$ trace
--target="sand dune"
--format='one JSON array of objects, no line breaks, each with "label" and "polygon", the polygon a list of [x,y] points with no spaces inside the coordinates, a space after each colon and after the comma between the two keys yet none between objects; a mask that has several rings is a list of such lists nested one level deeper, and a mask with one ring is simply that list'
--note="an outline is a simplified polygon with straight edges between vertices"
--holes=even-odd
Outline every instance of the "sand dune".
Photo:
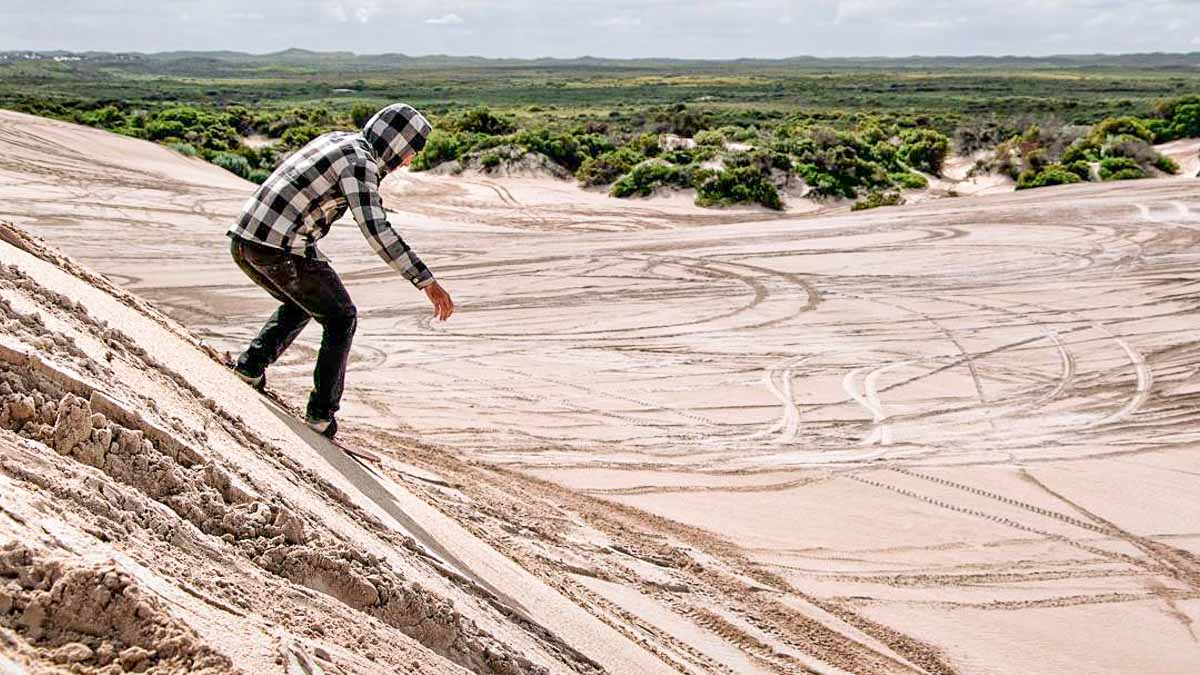
[{"label": "sand dune", "polygon": [[[173,459],[154,442],[173,493],[91,460],[84,442],[61,458],[49,450],[84,417],[59,383],[35,410],[47,427],[0,436],[0,475],[7,495],[0,533],[27,568],[115,574],[147,601],[159,638],[177,646],[166,663],[283,670],[301,659],[332,672],[498,670],[650,672],[1051,673],[1189,672],[1200,660],[1200,524],[1195,321],[1200,209],[1196,180],[1184,178],[1083,185],[944,200],[862,213],[803,217],[752,210],[703,211],[669,199],[623,202],[542,181],[400,175],[384,184],[395,221],[460,301],[449,323],[431,324],[423,298],[386,272],[349,223],[324,244],[361,308],[344,418],[349,440],[388,457],[373,473],[322,445],[229,378],[173,319],[218,350],[239,348],[272,306],[228,261],[223,230],[252,186],[157,146],[34,118],[0,112],[0,217],[52,243],[172,317],[161,320],[121,294],[4,245],[3,258],[37,283],[6,276],[0,294],[17,313],[42,315],[42,329],[11,317],[4,344],[75,372],[90,396],[96,391],[137,411],[145,439],[152,424],[189,451]],[[313,331],[272,371],[272,383],[289,402],[302,401],[317,333]],[[97,329],[38,290],[61,292],[129,336],[123,352],[95,337]],[[46,638],[0,623],[17,640],[0,651],[9,660],[56,658]],[[405,608],[451,603],[435,631],[412,630]],[[96,496],[163,519],[126,520],[91,512]],[[312,561],[326,576],[296,573],[288,554]]]}]

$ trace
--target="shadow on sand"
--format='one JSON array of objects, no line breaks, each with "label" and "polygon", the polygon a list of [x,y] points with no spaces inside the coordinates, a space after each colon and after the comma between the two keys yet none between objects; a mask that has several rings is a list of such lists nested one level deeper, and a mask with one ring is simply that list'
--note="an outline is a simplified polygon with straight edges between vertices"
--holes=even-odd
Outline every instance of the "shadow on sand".
[{"label": "shadow on sand", "polygon": [[328,439],[309,428],[305,423],[264,397],[265,406],[302,439],[334,469],[386,513],[403,529],[404,533],[412,537],[432,556],[451,570],[469,579],[488,591],[503,603],[529,617],[526,608],[509,595],[505,594],[480,577],[442,545],[403,510],[392,493],[381,481],[379,474],[367,464],[339,448]]}]

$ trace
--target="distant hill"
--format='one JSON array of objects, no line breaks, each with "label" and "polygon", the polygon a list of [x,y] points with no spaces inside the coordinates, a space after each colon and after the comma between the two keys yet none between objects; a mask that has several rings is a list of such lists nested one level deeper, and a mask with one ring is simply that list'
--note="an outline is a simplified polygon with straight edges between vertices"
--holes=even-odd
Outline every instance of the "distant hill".
[{"label": "distant hill", "polygon": [[48,60],[92,62],[98,65],[115,63],[173,70],[182,65],[215,64],[227,67],[283,65],[314,67],[335,67],[368,70],[380,69],[469,67],[474,68],[564,67],[643,68],[685,67],[689,68],[754,67],[801,67],[884,69],[907,68],[984,68],[1001,67],[1042,68],[1200,68],[1200,53],[1074,54],[1043,56],[936,56],[823,58],[804,55],[780,59],[761,59],[751,58],[724,60],[653,58],[621,59],[595,57],[518,59],[444,55],[415,56],[398,53],[368,55],[342,51],[323,52],[292,48],[278,52],[258,54],[231,51],[179,51],[152,53],[121,52],[17,51],[0,52],[0,63],[8,62]]}]

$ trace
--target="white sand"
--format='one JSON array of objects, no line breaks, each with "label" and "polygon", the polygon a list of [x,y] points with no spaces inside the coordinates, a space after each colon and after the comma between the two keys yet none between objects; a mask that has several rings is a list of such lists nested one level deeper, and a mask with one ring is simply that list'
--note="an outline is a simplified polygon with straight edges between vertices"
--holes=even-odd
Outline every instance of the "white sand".
[{"label": "white sand", "polygon": [[[402,176],[384,184],[393,218],[454,294],[460,309],[448,324],[431,324],[423,298],[387,273],[352,226],[338,229],[325,244],[361,310],[343,420],[349,440],[389,456],[378,481],[312,449],[216,366],[153,323],[4,247],[5,256],[113,322],[212,397],[386,524],[522,607],[567,643],[616,672],[675,671],[1057,673],[1183,672],[1199,661],[1200,519],[1194,292],[1200,225],[1199,182],[1184,178],[1083,185],[946,200],[863,213],[800,217],[749,209],[704,211],[672,198],[620,201],[548,181]],[[223,230],[252,186],[148,144],[2,112],[0,123],[0,216],[24,226],[154,303],[219,348],[240,349],[272,306],[228,261]],[[363,608],[327,600],[303,605],[293,582],[230,553],[177,552],[146,533],[102,543],[84,529],[85,513],[35,517],[71,534],[74,549],[115,557],[187,610],[168,610],[211,648],[249,669],[294,640],[310,655],[316,640],[347,673],[368,666],[349,629]],[[284,491],[292,477],[271,456],[247,447],[150,370],[121,364],[104,380],[121,395],[151,397],[188,429],[208,434],[204,452],[245,474],[263,500],[284,494],[313,533],[338,532],[454,605],[498,642],[555,672],[570,670],[571,659],[368,527],[308,482]],[[178,590],[197,583],[184,563],[196,560],[251,587],[240,618]],[[318,333],[312,329],[272,372],[272,383],[290,402],[303,401]],[[363,623],[375,638],[404,646],[383,670],[430,651],[436,640],[404,640],[387,624]],[[18,509],[35,514],[29,482],[5,467],[0,478],[22,491]],[[304,606],[306,621],[282,622],[267,597]],[[18,147],[31,135],[72,141],[68,150]],[[17,539],[32,529],[0,518],[0,536]],[[321,637],[303,631],[318,618],[335,627]],[[84,471],[50,453],[56,472]],[[100,360],[102,347],[80,336],[80,347]],[[47,456],[46,448],[28,444],[20,456]],[[90,171],[97,160],[130,168]],[[213,638],[236,628],[239,640]]]}]

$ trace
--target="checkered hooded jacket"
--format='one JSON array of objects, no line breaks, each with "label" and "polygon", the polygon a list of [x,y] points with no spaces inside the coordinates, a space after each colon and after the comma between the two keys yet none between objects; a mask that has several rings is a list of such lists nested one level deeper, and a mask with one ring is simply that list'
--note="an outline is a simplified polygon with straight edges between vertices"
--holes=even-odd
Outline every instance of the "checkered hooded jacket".
[{"label": "checkered hooded jacket", "polygon": [[362,132],[332,132],[319,136],[284,161],[244,204],[240,217],[227,233],[232,236],[306,257],[324,259],[314,244],[328,233],[333,223],[349,209],[367,240],[378,255],[418,288],[423,288],[434,282],[433,274],[388,222],[379,193],[379,180],[387,173],[400,167],[405,159],[423,147],[432,127],[418,111],[405,104],[394,104],[379,111],[366,124]]}]

